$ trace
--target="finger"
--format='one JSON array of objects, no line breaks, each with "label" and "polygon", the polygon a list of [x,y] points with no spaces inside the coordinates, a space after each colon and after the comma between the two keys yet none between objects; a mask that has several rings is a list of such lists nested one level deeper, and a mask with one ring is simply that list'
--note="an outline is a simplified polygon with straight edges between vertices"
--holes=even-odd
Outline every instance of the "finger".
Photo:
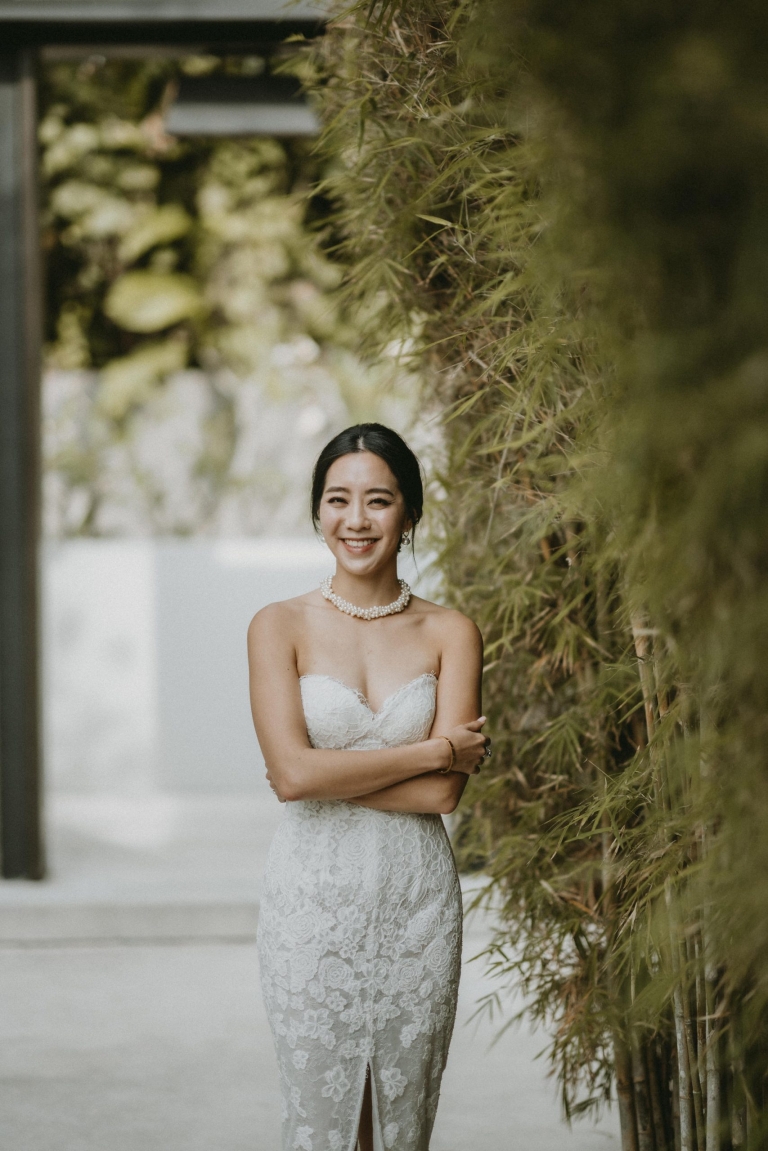
[{"label": "finger", "polygon": [[486,716],[482,716],[477,719],[473,721],[471,721],[464,725],[468,730],[475,732],[479,732],[480,728],[483,726],[486,721]]}]

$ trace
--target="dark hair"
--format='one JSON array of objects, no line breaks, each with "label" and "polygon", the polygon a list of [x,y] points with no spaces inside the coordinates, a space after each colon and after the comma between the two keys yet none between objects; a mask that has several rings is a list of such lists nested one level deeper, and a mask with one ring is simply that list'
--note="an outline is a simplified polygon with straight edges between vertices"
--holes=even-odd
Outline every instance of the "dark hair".
[{"label": "dark hair", "polygon": [[416,456],[400,435],[386,426],[376,423],[362,423],[345,429],[328,442],[322,450],[316,462],[313,474],[311,492],[311,515],[313,524],[317,527],[319,520],[319,508],[329,468],[338,459],[347,454],[368,451],[382,458],[395,477],[403,497],[408,517],[414,529],[421,518],[423,509],[423,486],[420,465]]}]

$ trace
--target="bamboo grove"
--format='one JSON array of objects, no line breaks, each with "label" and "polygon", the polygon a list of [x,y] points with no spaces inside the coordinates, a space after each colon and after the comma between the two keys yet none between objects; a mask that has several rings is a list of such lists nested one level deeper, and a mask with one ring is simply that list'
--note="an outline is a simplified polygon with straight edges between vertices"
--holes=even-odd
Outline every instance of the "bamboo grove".
[{"label": "bamboo grove", "polygon": [[491,955],[501,983],[516,979],[551,1035],[550,1054],[569,1116],[617,1094],[624,1151],[718,1151],[766,1146],[766,1014],[768,1007],[768,777],[765,771],[768,523],[768,14],[756,5],[572,0],[397,0],[356,7],[339,16],[313,57],[327,126],[321,147],[332,161],[326,185],[337,206],[336,243],[347,266],[346,293],[368,320],[366,337],[371,356],[398,345],[421,365],[424,411],[444,413],[444,448],[433,468],[431,521],[446,598],[478,621],[486,640],[485,706],[497,754],[466,795],[454,840],[462,866],[484,871],[499,927]]}]

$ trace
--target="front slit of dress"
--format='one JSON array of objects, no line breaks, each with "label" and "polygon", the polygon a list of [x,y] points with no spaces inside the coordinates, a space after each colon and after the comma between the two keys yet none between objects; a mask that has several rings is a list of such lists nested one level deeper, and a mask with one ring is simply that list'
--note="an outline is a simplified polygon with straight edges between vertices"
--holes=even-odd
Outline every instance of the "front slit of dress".
[{"label": "front slit of dress", "polygon": [[[380,1129],[376,1084],[373,1066],[373,1057],[375,1052],[374,1025],[375,999],[376,994],[375,981],[371,976],[371,982],[368,1012],[368,1036],[369,1052],[367,1061],[366,1072],[370,1079],[372,1108],[371,1106],[374,1151],[384,1151],[383,1141]],[[380,928],[380,910],[378,906],[374,905],[372,917],[372,943],[370,964],[373,971],[375,948],[375,941],[378,936]],[[377,876],[377,887],[382,878],[380,872]],[[379,856],[378,843],[376,843],[377,857]]]},{"label": "front slit of dress", "polygon": [[371,1088],[372,1108],[373,1149],[373,1151],[385,1151],[381,1130],[376,1084],[372,1066],[369,1064]]},{"label": "front slit of dress", "polygon": [[363,1080],[363,1086],[359,1096],[359,1104],[357,1110],[357,1119],[352,1140],[346,1151],[356,1151],[358,1144],[358,1136],[366,1083],[368,1080],[371,1084],[373,1151],[385,1151],[381,1132],[377,1094],[372,1065],[369,1061],[366,1065]]}]

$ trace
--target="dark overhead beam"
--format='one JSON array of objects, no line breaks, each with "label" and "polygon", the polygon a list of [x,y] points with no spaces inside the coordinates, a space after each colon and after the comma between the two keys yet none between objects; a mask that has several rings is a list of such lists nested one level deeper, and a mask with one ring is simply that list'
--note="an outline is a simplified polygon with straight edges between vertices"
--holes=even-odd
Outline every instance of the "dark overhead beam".
[{"label": "dark overhead beam", "polygon": [[294,34],[312,38],[322,32],[327,15],[328,0],[0,0],[0,44],[7,49],[64,45],[190,46],[242,53],[254,45],[275,44]]},{"label": "dark overhead beam", "polygon": [[0,20],[48,24],[52,22],[74,22],[78,23],[147,21],[154,22],[175,22],[190,19],[212,23],[235,20],[263,22],[307,20],[314,21],[328,19],[329,0],[0,0]]},{"label": "dark overhead beam", "polygon": [[312,38],[323,32],[323,23],[318,20],[281,20],[269,21],[247,20],[103,21],[99,22],[63,21],[34,22],[6,20],[0,14],[0,36],[6,48],[76,45],[97,46],[184,46],[240,54],[263,46],[277,44],[293,34]]},{"label": "dark overhead beam", "polygon": [[[207,54],[211,49],[211,45],[187,42],[162,45],[154,43],[130,44],[115,44],[93,43],[44,45],[39,51],[39,56],[43,63],[56,62],[80,63],[99,58],[106,60],[154,60],[159,59],[176,60],[197,54]],[[248,55],[264,57],[272,55],[276,45],[259,39],[243,48],[241,43],[233,54],[239,56]],[[225,54],[220,46],[216,46],[216,54],[220,56]]]}]

